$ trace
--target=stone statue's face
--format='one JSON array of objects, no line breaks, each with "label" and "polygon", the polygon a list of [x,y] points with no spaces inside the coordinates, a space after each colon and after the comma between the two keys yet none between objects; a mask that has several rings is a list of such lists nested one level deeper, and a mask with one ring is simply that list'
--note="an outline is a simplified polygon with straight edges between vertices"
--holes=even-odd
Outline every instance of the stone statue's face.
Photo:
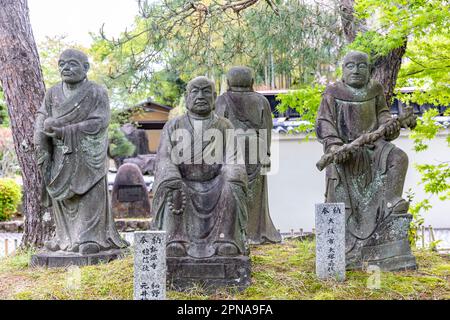
[{"label": "stone statue's face", "polygon": [[84,64],[77,59],[69,56],[62,56],[58,63],[60,73],[62,81],[70,84],[74,84],[83,81],[86,77],[88,69],[89,68],[88,63],[84,63]]},{"label": "stone statue's face", "polygon": [[191,84],[187,93],[186,105],[187,109],[193,113],[198,115],[205,116],[211,113],[213,109],[215,97],[215,93],[211,84],[204,81],[199,81]]},{"label": "stone statue's face", "polygon": [[355,55],[347,57],[344,61],[343,70],[343,79],[345,83],[352,87],[361,88],[367,84],[369,80],[369,63],[367,57],[363,55]]}]

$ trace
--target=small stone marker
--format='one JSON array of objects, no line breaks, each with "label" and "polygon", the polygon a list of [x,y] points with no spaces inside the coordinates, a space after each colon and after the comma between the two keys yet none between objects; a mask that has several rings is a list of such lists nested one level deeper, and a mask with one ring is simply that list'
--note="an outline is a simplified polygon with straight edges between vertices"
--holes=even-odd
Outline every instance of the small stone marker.
[{"label": "small stone marker", "polygon": [[151,208],[147,188],[140,170],[138,166],[130,163],[127,163],[122,165],[119,169],[114,182],[111,201],[113,214],[115,218],[150,218],[150,214]]},{"label": "small stone marker", "polygon": [[325,203],[323,204],[316,204],[316,215],[315,219],[316,231],[316,274],[321,279],[326,279],[333,278],[339,281],[344,281],[346,268],[345,259],[345,203]]},{"label": "small stone marker", "polygon": [[166,231],[146,231],[144,232],[134,232],[134,248],[135,252],[134,259],[134,300],[166,300]]}]

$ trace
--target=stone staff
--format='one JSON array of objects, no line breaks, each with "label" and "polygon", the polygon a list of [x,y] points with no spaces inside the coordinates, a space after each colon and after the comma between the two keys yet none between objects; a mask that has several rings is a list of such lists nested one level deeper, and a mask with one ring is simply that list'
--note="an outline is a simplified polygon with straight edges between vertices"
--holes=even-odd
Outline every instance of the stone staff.
[{"label": "stone staff", "polygon": [[361,147],[365,145],[373,143],[382,137],[384,137],[386,132],[386,128],[394,122],[398,121],[399,125],[404,128],[408,127],[414,129],[416,125],[416,120],[417,116],[414,115],[411,107],[406,107],[404,113],[397,118],[393,118],[381,126],[373,132],[364,134],[359,137],[350,143],[346,144],[342,146],[334,152],[327,153],[322,156],[320,160],[315,164],[319,171],[321,171],[334,161],[336,155],[343,152],[347,152],[352,153]]}]

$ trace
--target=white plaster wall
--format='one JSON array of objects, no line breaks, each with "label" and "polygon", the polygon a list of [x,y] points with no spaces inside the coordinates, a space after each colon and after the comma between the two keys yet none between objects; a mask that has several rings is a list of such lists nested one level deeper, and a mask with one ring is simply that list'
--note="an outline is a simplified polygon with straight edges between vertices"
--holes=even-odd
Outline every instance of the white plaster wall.
[{"label": "white plaster wall", "polygon": [[[309,232],[314,226],[314,204],[324,200],[325,182],[325,171],[320,172],[316,169],[315,165],[322,155],[322,146],[315,138],[305,142],[303,135],[279,135],[279,137],[274,136],[272,143],[272,173],[268,176],[269,204],[272,218],[277,229],[286,232],[292,229],[297,231],[301,228]],[[429,143],[429,150],[417,153],[412,149],[413,143],[408,137],[408,133],[406,130],[394,143],[408,154],[410,162],[404,190],[413,189],[417,200],[429,197],[423,190],[423,185],[418,185],[421,177],[413,166],[414,163],[430,163],[434,164],[445,161],[450,161],[450,149],[447,145],[446,138],[450,131],[441,132],[438,137]],[[426,226],[431,225],[435,228],[450,228],[450,201],[443,202],[432,196],[431,201],[433,208],[424,214]]]}]

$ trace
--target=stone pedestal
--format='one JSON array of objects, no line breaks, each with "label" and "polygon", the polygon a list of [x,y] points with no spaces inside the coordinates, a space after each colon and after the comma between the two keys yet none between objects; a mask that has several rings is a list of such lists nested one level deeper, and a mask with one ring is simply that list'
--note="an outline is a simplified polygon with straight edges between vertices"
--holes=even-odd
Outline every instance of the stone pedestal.
[{"label": "stone pedestal", "polygon": [[408,237],[409,228],[412,217],[410,214],[392,214],[382,222],[377,230],[369,239],[365,241],[363,245],[360,249],[360,257],[353,257],[347,261],[347,270],[364,269],[372,265],[376,265],[383,271],[390,271],[413,270],[417,269],[416,259],[412,254]]},{"label": "stone pedestal", "polygon": [[167,257],[167,278],[171,289],[179,291],[186,291],[191,289],[196,285],[208,291],[213,291],[216,289],[225,287],[232,288],[242,291],[251,285],[251,265],[250,258],[245,256],[233,257],[222,257],[214,256],[214,257],[203,259],[198,259],[187,257]]},{"label": "stone pedestal", "polygon": [[129,253],[129,249],[112,249],[114,250],[103,251],[96,254],[82,255],[78,253],[67,252],[63,251],[49,252],[46,251],[33,255],[30,263],[31,267],[37,267],[60,268],[68,267],[74,265],[78,266],[82,266],[93,265],[103,263],[107,263],[114,260],[122,258]]}]

